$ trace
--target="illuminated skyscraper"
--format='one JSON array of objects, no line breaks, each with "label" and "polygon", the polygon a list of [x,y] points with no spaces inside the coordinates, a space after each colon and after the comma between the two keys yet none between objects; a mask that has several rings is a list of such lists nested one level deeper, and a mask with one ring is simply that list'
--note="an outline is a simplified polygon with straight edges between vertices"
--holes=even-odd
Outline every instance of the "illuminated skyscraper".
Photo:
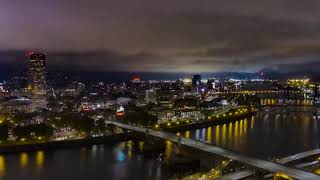
[{"label": "illuminated skyscraper", "polygon": [[149,89],[151,90],[146,90],[146,95],[145,99],[146,103],[153,103],[157,104],[157,94],[155,90]]},{"label": "illuminated skyscraper", "polygon": [[29,81],[28,88],[35,96],[44,95],[46,94],[46,71],[45,54],[41,53],[38,53],[30,52],[26,55],[28,55],[29,61]]},{"label": "illuminated skyscraper", "polygon": [[201,75],[197,74],[193,76],[192,83],[193,90],[197,92],[198,94],[199,92],[199,88],[201,84]]},{"label": "illuminated skyscraper", "polygon": [[196,87],[201,85],[201,75],[197,74],[193,76],[192,83],[193,86]]}]

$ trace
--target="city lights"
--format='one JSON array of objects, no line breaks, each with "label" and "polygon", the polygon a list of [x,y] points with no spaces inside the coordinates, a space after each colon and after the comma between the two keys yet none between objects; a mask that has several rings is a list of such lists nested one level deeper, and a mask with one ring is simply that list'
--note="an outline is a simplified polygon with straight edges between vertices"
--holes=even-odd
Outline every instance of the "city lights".
[{"label": "city lights", "polygon": [[93,1],[83,0],[70,2],[65,0],[26,2],[2,0],[0,8],[1,19],[0,70],[0,179],[75,179],[79,180],[96,179],[164,179],[172,180],[253,179],[296,180],[320,179],[320,121],[320,63],[319,58],[320,30],[320,2],[258,1],[155,1],[103,0]]}]

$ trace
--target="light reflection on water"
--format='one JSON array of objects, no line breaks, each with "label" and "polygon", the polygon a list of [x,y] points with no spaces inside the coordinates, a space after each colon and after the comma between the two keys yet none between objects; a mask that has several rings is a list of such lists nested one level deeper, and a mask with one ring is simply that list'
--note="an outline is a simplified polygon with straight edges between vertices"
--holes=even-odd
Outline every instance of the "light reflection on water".
[{"label": "light reflection on water", "polygon": [[127,152],[128,158],[131,158],[132,156],[132,141],[128,141],[127,144]]},{"label": "light reflection on water", "polygon": [[[248,121],[249,120],[245,119],[236,122],[227,124],[219,125],[212,127],[210,126],[206,128],[201,129],[201,134],[202,132],[201,138],[199,137],[200,129],[188,131],[184,133],[186,138],[190,137],[199,140],[209,143],[224,147],[230,147],[239,146],[242,142],[242,137],[247,134],[247,127]],[[254,125],[250,122],[251,124],[251,128]],[[190,134],[191,131],[191,136]]]},{"label": "light reflection on water", "polygon": [[172,153],[172,143],[173,142],[169,141],[164,142],[166,143],[165,152],[165,161],[169,161],[171,157]]},{"label": "light reflection on water", "polygon": [[[0,180],[13,179],[17,180],[28,179],[41,180],[46,179],[50,180],[57,179],[75,179],[79,180],[90,179],[108,179],[112,180],[125,179],[166,179],[168,172],[162,168],[160,161],[156,160],[156,158],[144,158],[140,155],[138,153],[144,150],[145,143],[143,141],[137,142],[128,141],[111,145],[95,145],[88,147],[69,149],[60,149],[49,151],[41,151],[16,153],[0,155]],[[167,142],[166,155],[170,158],[172,151],[171,142]]]},{"label": "light reflection on water", "polygon": [[0,158],[0,176],[3,176],[5,174],[6,166],[5,157],[1,155]]},{"label": "light reflection on water", "polygon": [[[230,123],[228,129],[228,139],[232,139],[232,133],[233,135],[232,131],[233,127],[233,123]],[[232,147],[232,141],[231,140],[228,142],[230,147],[231,145]]]},{"label": "light reflection on water", "polygon": [[[280,108],[277,111],[263,112],[258,113],[254,116],[250,117],[231,123],[208,127],[204,130],[202,129],[191,130],[187,132],[180,132],[188,138],[192,138],[198,140],[237,151],[267,159],[267,158],[282,157],[286,155],[292,154],[316,148],[319,148],[320,136],[318,119],[313,119],[313,113],[304,107],[300,111],[298,106],[298,110],[288,112]],[[207,133],[199,139],[199,131]],[[301,112],[306,110],[309,112]]]},{"label": "light reflection on water", "polygon": [[38,169],[42,169],[44,165],[45,157],[44,156],[44,152],[42,151],[37,151],[36,154],[36,159],[35,163],[36,161],[36,166]]},{"label": "light reflection on water", "polygon": [[215,132],[215,139],[216,145],[220,145],[219,140],[220,140],[219,137],[220,133],[219,132],[220,127],[219,129],[219,124],[217,127],[216,125]]},{"label": "light reflection on water", "polygon": [[189,139],[190,137],[190,131],[186,131],[185,134],[185,138]]},{"label": "light reflection on water", "polygon": [[20,156],[20,166],[23,168],[27,166],[28,164],[28,154],[24,152],[25,153],[21,153]]},{"label": "light reflection on water", "polygon": [[212,128],[210,127],[208,127],[207,136],[207,142],[210,143],[211,142],[212,132]]},{"label": "light reflection on water", "polygon": [[142,152],[143,152],[144,146],[144,141],[139,141],[139,151]]}]

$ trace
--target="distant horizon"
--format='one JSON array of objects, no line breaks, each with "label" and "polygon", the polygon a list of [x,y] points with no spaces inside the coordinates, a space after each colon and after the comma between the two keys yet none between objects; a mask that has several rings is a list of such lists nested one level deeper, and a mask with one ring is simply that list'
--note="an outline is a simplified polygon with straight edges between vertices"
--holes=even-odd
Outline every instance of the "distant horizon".
[{"label": "distant horizon", "polygon": [[[311,74],[316,77],[320,77],[320,73],[318,70],[320,67],[320,62],[316,59],[309,61],[294,62],[287,64],[280,61],[278,64],[268,65],[270,64],[260,65],[255,67],[251,65],[241,64],[240,62],[217,68],[209,66],[203,70],[198,68],[202,62],[197,62],[196,58],[194,58],[193,64],[184,63],[184,65],[176,69],[174,67],[165,69],[165,66],[157,68],[153,68],[153,65],[148,64],[148,54],[132,54],[131,55],[119,56],[113,52],[107,51],[70,52],[66,51],[63,52],[54,52],[49,53],[45,52],[47,55],[46,61],[48,70],[53,71],[80,72],[97,72],[101,73],[110,72],[120,72],[129,73],[134,72],[174,74],[177,73],[181,74],[210,73],[257,73],[262,71],[271,72],[278,74],[297,74],[300,76],[303,74],[307,75]],[[1,74],[8,74],[10,70],[14,71],[24,69],[27,64],[27,59],[26,54],[29,50],[13,50],[1,51],[0,49],[0,71],[7,72]],[[172,62],[168,59],[158,59],[158,63],[164,62],[169,65]],[[134,59],[131,58],[132,55],[133,55]]]},{"label": "distant horizon", "polygon": [[[38,52],[43,52],[47,54],[46,60],[48,72],[58,72],[69,76],[77,80],[94,81],[119,82],[125,82],[129,80],[132,75],[140,75],[142,79],[151,80],[176,80],[182,78],[190,77],[194,74],[202,74],[204,78],[217,77],[228,77],[240,79],[260,78],[260,72],[264,72],[264,78],[271,79],[302,78],[306,77],[315,80],[320,80],[320,73],[318,70],[320,67],[320,62],[307,62],[288,64],[279,64],[276,66],[267,66],[258,70],[254,70],[248,71],[239,67],[237,68],[226,69],[207,71],[200,71],[188,72],[176,70],[174,72],[150,69],[147,68],[142,71],[125,69],[133,64],[124,65],[123,70],[119,70],[123,64],[133,60],[125,60],[113,61],[112,58],[118,58],[112,54],[114,53],[100,51],[76,52],[78,53],[65,51],[63,52],[50,52],[48,53],[42,50],[32,50]],[[26,55],[30,50],[0,50],[0,81],[8,80],[13,76],[28,72],[27,71],[28,59]],[[105,58],[111,63],[102,65],[95,64]],[[87,64],[92,61],[93,66],[88,66]],[[107,67],[106,69],[102,68],[103,66]],[[100,68],[95,68],[96,65]]]},{"label": "distant horizon", "polygon": [[[134,76],[139,76],[143,80],[177,80],[187,78],[191,78],[195,74],[200,74],[202,77],[202,79],[215,78],[223,78],[246,79],[257,79],[261,78],[259,72],[206,72],[188,72],[190,73],[178,72],[175,73],[171,72],[117,72],[107,71],[103,72],[99,71],[96,72],[92,71],[80,71],[48,70],[49,77],[60,75],[69,77],[73,80],[86,81],[91,81],[95,82],[100,81],[112,83],[127,82]],[[282,74],[273,72],[264,72],[264,79],[276,79],[283,80],[289,78],[309,78],[313,80],[319,80],[320,77],[307,73],[303,74],[295,73],[286,73]],[[0,81],[8,81],[11,77],[18,76],[23,72],[16,74],[19,71],[11,71],[8,69],[10,72],[6,73],[0,69]]]}]

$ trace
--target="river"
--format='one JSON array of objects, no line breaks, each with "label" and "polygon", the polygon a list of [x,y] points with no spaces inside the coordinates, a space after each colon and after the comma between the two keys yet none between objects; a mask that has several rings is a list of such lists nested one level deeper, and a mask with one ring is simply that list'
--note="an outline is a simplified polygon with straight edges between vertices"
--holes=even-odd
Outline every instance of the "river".
[{"label": "river", "polygon": [[46,151],[26,152],[0,155],[0,179],[17,180],[33,179],[34,180],[75,180],[100,179],[121,180],[134,179],[138,180],[151,179],[167,179],[167,173],[161,165],[160,161],[156,160],[156,159],[144,158],[140,155],[136,154],[132,151],[132,143],[130,141],[107,145],[95,145],[91,147],[87,147],[70,149],[58,149],[50,151]]},{"label": "river", "polygon": [[319,148],[320,140],[320,119],[314,119],[311,107],[302,107],[280,108],[279,107],[259,112],[253,116],[236,122],[215,126],[209,126],[204,128],[182,132],[179,133],[184,137],[191,138],[205,142],[253,156],[269,160],[316,148]]}]

